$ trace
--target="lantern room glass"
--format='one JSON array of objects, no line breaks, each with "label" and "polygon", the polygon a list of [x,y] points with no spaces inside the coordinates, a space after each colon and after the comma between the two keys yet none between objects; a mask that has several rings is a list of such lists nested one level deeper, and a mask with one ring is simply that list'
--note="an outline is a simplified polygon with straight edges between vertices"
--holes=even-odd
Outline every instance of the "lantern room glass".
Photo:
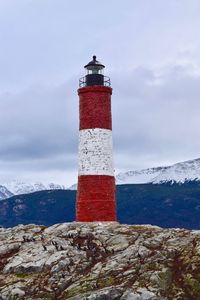
[{"label": "lantern room glass", "polygon": [[88,66],[86,69],[86,74],[102,74],[103,75],[104,74],[103,69],[103,67],[97,65],[95,66]]}]

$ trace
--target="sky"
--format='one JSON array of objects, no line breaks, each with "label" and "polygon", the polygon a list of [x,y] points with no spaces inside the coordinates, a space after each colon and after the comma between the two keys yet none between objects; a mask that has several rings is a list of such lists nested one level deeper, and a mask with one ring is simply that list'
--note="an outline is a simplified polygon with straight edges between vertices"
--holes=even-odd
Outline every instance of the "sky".
[{"label": "sky", "polygon": [[84,65],[88,63],[94,54],[106,66],[105,75],[110,76],[113,90],[112,102],[114,155],[115,173],[169,164],[200,157],[200,37],[200,0],[125,0],[121,1],[111,0],[94,1],[90,0],[0,0],[0,184],[14,180],[29,182],[41,181],[45,183],[54,182],[69,186],[77,181],[78,157],[78,79],[84,75]]}]

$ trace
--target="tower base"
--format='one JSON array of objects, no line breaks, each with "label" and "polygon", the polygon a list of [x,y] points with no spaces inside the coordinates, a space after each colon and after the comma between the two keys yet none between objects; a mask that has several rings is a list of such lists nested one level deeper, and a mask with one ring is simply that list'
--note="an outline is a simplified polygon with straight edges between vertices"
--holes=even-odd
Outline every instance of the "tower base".
[{"label": "tower base", "polygon": [[98,175],[84,175],[78,177],[77,201],[76,202],[76,222],[94,222],[98,221],[103,222],[116,221],[116,213],[115,190],[115,180],[114,176]]}]

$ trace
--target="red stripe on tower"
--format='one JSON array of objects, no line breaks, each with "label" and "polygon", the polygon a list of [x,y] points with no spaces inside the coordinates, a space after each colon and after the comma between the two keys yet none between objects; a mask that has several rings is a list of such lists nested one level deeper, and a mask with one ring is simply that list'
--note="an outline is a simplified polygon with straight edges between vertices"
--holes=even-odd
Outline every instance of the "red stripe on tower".
[{"label": "red stripe on tower", "polygon": [[111,104],[111,99],[112,89],[110,86],[110,78],[103,76],[103,71],[104,65],[97,61],[95,56],[93,56],[93,60],[85,66],[87,72],[86,76],[80,79],[80,88],[78,89],[80,118],[79,145],[79,167],[78,186],[76,204],[76,221],[84,222],[105,221],[116,221],[115,179],[114,176],[112,142],[112,127]]}]

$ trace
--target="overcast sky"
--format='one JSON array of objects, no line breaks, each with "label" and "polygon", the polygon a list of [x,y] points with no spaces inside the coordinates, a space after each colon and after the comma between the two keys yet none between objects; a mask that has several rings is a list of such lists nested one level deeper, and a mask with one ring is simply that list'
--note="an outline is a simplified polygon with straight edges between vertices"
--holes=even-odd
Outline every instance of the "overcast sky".
[{"label": "overcast sky", "polygon": [[99,1],[89,0],[0,0],[0,183],[12,180],[55,182],[69,185],[76,182],[78,161],[77,157],[78,139],[78,98],[77,94],[78,80],[84,73],[83,67],[95,53],[100,61],[106,65],[105,74],[111,77],[113,92],[112,100],[114,151],[115,168],[116,172],[169,164],[200,157],[200,0],[104,0]]}]

